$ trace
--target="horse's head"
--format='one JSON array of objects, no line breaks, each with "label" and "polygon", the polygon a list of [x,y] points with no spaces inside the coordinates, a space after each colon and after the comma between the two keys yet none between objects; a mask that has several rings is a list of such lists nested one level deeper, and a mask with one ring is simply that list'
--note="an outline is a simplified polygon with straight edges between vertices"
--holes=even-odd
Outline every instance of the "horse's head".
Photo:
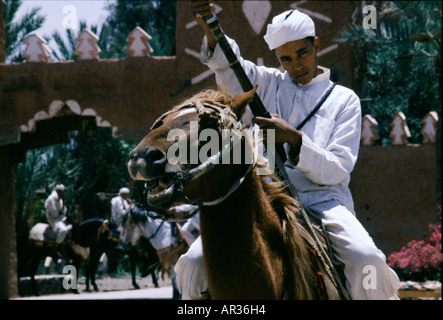
[{"label": "horse's head", "polygon": [[137,246],[140,240],[143,235],[143,233],[139,226],[140,218],[141,214],[140,209],[136,207],[132,209],[122,217],[122,231],[120,235],[120,239],[124,248],[130,246],[134,247]]},{"label": "horse's head", "polygon": [[[177,200],[182,200],[182,196],[206,201],[225,191],[233,181],[226,170],[226,165],[213,165],[228,155],[220,151],[224,149],[229,149],[229,140],[225,144],[223,134],[227,130],[234,130],[238,124],[238,120],[244,113],[247,105],[254,95],[256,88],[248,92],[229,99],[219,92],[211,90],[199,94],[172,109],[161,116],[153,125],[150,132],[130,154],[128,168],[132,179],[146,181],[147,201],[149,205],[165,210],[172,206]],[[216,176],[227,178],[214,180]]]}]

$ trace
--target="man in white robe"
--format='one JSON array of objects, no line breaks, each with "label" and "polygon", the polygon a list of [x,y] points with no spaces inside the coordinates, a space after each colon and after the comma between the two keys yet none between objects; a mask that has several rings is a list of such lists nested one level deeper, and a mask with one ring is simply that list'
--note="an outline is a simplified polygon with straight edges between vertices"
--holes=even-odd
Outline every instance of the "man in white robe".
[{"label": "man in white robe", "polygon": [[47,220],[49,225],[56,235],[56,243],[59,244],[63,242],[71,229],[72,229],[72,225],[67,225],[65,224],[67,209],[64,203],[63,194],[64,196],[65,186],[62,184],[58,184],[46,200],[45,203],[45,211]]},{"label": "man in white robe", "polygon": [[118,230],[121,231],[122,227],[121,223],[122,221],[123,216],[128,213],[131,208],[132,204],[132,200],[129,197],[130,190],[128,188],[124,187],[119,190],[119,195],[111,199],[111,221],[115,223],[118,227]]},{"label": "man in white robe", "polygon": [[[311,112],[332,85],[329,69],[317,65],[317,54],[319,50],[319,39],[316,35],[314,23],[310,17],[296,10],[290,10],[276,16],[268,27],[264,38],[270,49],[274,51],[285,71],[259,66],[241,57],[239,48],[235,41],[227,37],[229,43],[250,80],[253,85],[258,84],[257,93],[273,117],[269,119],[256,117],[252,120],[263,128],[275,130],[275,143],[284,143],[288,153],[288,159],[285,164],[290,179],[298,193],[301,202],[323,221],[338,260],[343,263],[347,290],[353,300],[375,299],[397,299],[397,291],[399,287],[399,279],[393,270],[387,266],[385,256],[375,245],[372,239],[356,217],[351,193],[349,189],[350,174],[357,160],[360,140],[361,122],[361,110],[359,98],[353,91],[340,85],[336,85],[322,106],[301,130],[295,129]],[[181,257],[176,266],[177,281],[184,299],[205,299],[204,292],[208,289],[204,269],[201,242],[199,238],[185,255]],[[222,91],[230,96],[243,92],[227,60],[203,19],[197,16],[196,21],[203,27],[205,33],[201,53],[201,61],[215,72],[217,83]],[[192,12],[205,16],[210,9],[208,4],[202,4],[191,3]]]}]

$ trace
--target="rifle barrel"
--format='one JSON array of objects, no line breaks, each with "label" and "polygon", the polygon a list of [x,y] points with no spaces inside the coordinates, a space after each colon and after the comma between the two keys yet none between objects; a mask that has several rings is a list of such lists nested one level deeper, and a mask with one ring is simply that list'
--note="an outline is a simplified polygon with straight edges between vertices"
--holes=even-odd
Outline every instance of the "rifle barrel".
[{"label": "rifle barrel", "polygon": [[[215,15],[209,15],[204,17],[209,27],[220,47],[224,53],[244,92],[247,92],[253,89],[253,86],[240,63],[236,55],[229,44],[221,28]],[[270,114],[264,105],[257,93],[254,93],[253,99],[249,103],[250,108],[255,118],[258,116],[260,117],[271,118]],[[281,159],[282,163],[283,163],[287,160],[286,153],[282,144],[275,144],[276,152]]]}]

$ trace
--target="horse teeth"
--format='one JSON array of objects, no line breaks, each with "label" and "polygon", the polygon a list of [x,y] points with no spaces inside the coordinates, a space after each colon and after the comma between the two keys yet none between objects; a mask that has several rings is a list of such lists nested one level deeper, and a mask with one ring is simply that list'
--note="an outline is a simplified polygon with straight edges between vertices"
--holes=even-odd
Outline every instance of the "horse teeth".
[{"label": "horse teeth", "polygon": [[158,179],[154,179],[154,180],[147,181],[145,184],[145,188],[149,190],[152,190],[159,186],[158,185],[159,180]]}]

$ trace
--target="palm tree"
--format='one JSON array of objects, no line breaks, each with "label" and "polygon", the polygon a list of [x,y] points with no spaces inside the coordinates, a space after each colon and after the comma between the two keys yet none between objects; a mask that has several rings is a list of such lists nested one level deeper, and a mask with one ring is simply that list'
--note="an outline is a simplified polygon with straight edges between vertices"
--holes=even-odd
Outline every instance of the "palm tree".
[{"label": "palm tree", "polygon": [[[53,55],[56,60],[60,61],[77,60],[77,56],[74,53],[77,43],[73,40],[77,37],[78,33],[73,32],[72,29],[66,29],[66,35],[67,41],[65,41],[59,32],[55,31],[52,35],[52,37],[55,42],[57,46],[57,50],[52,49]],[[95,34],[97,34],[100,39],[97,44],[101,48],[105,47],[108,36],[107,35],[107,29],[106,25],[102,25],[100,32],[98,32],[98,25],[92,25],[88,27],[85,21],[80,21],[79,26],[80,31],[85,30],[83,29],[88,28]]]},{"label": "palm tree", "polygon": [[67,42],[62,38],[61,34],[57,31],[54,32],[52,36],[53,40],[54,40],[58,47],[58,53],[57,50],[52,49],[53,55],[55,59],[61,61],[65,61],[74,60],[74,53],[76,45],[75,41],[73,40],[77,37],[76,36],[72,30],[73,29],[66,29]]},{"label": "palm tree", "polygon": [[[153,55],[162,56],[167,56],[174,50],[175,26],[175,17],[176,1],[170,1],[118,0],[114,3],[108,4],[107,9],[109,15],[100,28],[100,32],[98,34],[98,26],[91,26],[90,29],[99,36],[100,40],[97,44],[101,48],[100,59],[125,58],[129,56],[125,51],[128,44],[126,38],[134,28],[138,26],[148,32],[152,37],[150,44],[154,50]],[[67,42],[63,40],[59,32],[54,32],[52,36],[57,45],[57,50],[52,50],[57,60],[76,60],[73,54],[76,44],[74,40],[76,36],[72,30],[66,29]],[[80,30],[83,30],[86,26],[85,22],[80,22]]]},{"label": "palm tree", "polygon": [[3,7],[3,1],[0,1],[0,63],[4,63],[6,60],[5,40],[5,30],[4,26]]},{"label": "palm tree", "polygon": [[360,24],[350,25],[339,34],[335,41],[343,43],[350,43],[354,51],[358,66],[355,77],[360,87],[357,91],[362,97],[368,98],[373,101],[362,105],[363,113],[370,114],[376,118],[379,123],[378,129],[384,145],[390,143],[389,135],[392,118],[396,112],[401,111],[406,115],[412,136],[409,142],[420,142],[421,119],[431,110],[438,110],[439,105],[441,58],[441,15],[442,9],[441,2],[431,1],[385,1],[380,3],[378,10],[377,29],[366,29]]},{"label": "palm tree", "polygon": [[441,60],[441,25],[442,11],[441,2],[433,1],[413,1],[409,2],[403,1],[383,1],[380,6],[380,12],[378,15],[379,22],[376,29],[366,29],[360,24],[355,24],[351,25],[342,31],[335,40],[342,43],[350,43],[356,45],[362,50],[370,50],[369,46],[380,45],[387,45],[399,47],[403,46],[408,47],[413,46],[415,50],[414,54],[422,53],[435,60],[435,66],[434,71],[438,74],[441,69],[437,67]]},{"label": "palm tree", "polygon": [[11,62],[20,62],[24,61],[20,46],[27,35],[31,32],[41,27],[45,21],[45,17],[40,14],[41,7],[33,8],[16,22],[13,22],[16,15],[22,3],[22,0],[2,0],[3,8],[3,17],[5,32],[5,48],[7,60]]},{"label": "palm tree", "polygon": [[133,29],[138,26],[146,31],[152,38],[150,44],[154,50],[153,55],[162,56],[168,56],[173,49],[173,44],[175,36],[176,1],[159,1],[152,0],[148,1],[140,0],[119,0],[108,5],[107,9],[110,13],[105,23],[108,37],[106,43],[106,47],[103,47],[103,58],[123,58],[129,56],[124,52],[127,45],[126,38]]},{"label": "palm tree", "polygon": [[[360,25],[356,24],[350,26],[341,32],[336,40],[343,43],[351,43],[358,61],[359,67],[356,76],[362,83],[367,81],[367,89],[362,91],[361,95],[367,95],[375,100],[372,104],[362,106],[363,112],[375,116],[379,122],[379,133],[389,137],[389,125],[394,112],[403,111],[407,117],[414,140],[419,143],[421,120],[425,114],[431,110],[436,110],[441,118],[441,69],[442,5],[441,1],[390,1],[380,3],[377,30],[365,29]],[[437,181],[437,203],[441,203],[441,120],[438,123],[436,147],[437,163],[436,177]]]}]

